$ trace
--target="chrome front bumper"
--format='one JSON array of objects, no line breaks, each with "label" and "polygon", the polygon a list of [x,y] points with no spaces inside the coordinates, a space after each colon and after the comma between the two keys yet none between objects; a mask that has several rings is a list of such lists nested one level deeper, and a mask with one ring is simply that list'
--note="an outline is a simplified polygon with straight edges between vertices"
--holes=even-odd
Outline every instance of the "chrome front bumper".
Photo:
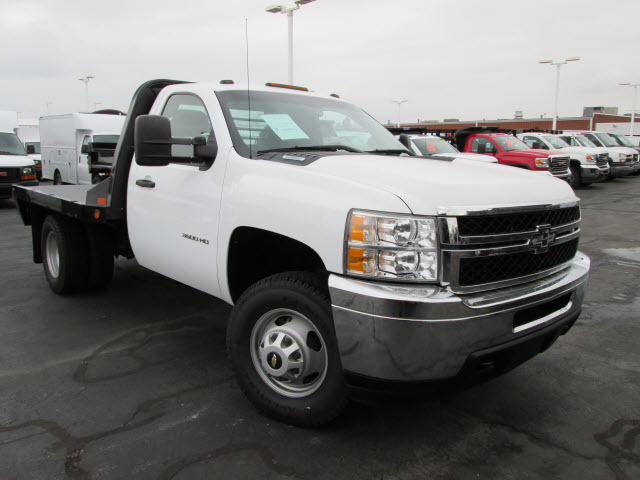
[{"label": "chrome front bumper", "polygon": [[602,169],[594,165],[581,165],[580,170],[583,183],[593,183],[604,180],[608,176],[610,171],[609,167]]},{"label": "chrome front bumper", "polygon": [[[343,368],[346,372],[381,380],[419,382],[449,378],[457,375],[473,352],[510,343],[522,337],[531,336],[555,323],[561,323],[579,313],[587,287],[590,261],[587,256],[579,252],[566,269],[542,279],[513,287],[466,295],[456,295],[449,290],[438,286],[408,286],[359,280],[335,275],[329,276],[329,285],[334,321]],[[543,314],[541,318],[534,317],[537,311],[544,311],[546,303],[566,298],[567,302],[554,311]],[[524,317],[527,323],[518,324]]]}]

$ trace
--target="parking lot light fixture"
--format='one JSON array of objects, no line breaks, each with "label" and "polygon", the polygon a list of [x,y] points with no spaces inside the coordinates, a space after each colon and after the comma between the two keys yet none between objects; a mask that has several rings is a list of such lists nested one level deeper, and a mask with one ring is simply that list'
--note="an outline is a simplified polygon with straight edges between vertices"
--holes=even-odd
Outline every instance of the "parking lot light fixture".
[{"label": "parking lot light fixture", "polygon": [[94,78],[96,77],[92,74],[88,74],[81,77],[77,80],[79,80],[86,84],[85,85],[85,103],[87,113],[90,109],[89,98],[89,81]]},{"label": "parking lot light fixture", "polygon": [[631,113],[631,119],[629,136],[632,137],[634,133],[635,115],[637,96],[637,89],[640,83],[633,84],[630,82],[620,82],[619,85],[624,86],[628,86],[633,87],[633,101]]},{"label": "parking lot light fixture", "polygon": [[409,100],[405,99],[401,99],[403,100],[392,100],[392,102],[397,104],[398,106],[397,122],[396,125],[398,128],[400,125],[400,118],[401,104],[406,102]]},{"label": "parking lot light fixture", "polygon": [[558,98],[559,92],[560,70],[561,66],[571,62],[579,61],[581,57],[575,56],[566,58],[564,61],[558,61],[556,62],[550,59],[545,59],[539,60],[539,64],[549,64],[556,67],[556,83],[554,101],[554,112],[552,129],[556,131],[558,112]]},{"label": "parking lot light fixture", "polygon": [[293,15],[294,11],[300,9],[301,6],[312,2],[316,0],[295,0],[295,4],[292,8],[281,4],[271,5],[265,8],[265,11],[269,13],[279,13],[286,14],[288,18],[288,84],[293,85]]}]

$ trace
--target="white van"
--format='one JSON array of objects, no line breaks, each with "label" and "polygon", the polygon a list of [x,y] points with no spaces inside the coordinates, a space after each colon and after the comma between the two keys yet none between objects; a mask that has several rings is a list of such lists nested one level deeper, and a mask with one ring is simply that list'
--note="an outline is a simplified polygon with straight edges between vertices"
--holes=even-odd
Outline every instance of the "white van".
[{"label": "white van", "polygon": [[54,180],[54,184],[87,184],[96,183],[110,174],[115,148],[126,117],[124,115],[88,113],[76,113],[70,114],[40,117],[40,138],[42,161],[42,178]]},{"label": "white van", "polygon": [[18,128],[18,120],[16,111],[0,111],[0,200],[3,199],[11,198],[13,185],[20,184],[27,186],[32,186],[37,185],[34,163],[27,155],[22,144],[16,135]]}]

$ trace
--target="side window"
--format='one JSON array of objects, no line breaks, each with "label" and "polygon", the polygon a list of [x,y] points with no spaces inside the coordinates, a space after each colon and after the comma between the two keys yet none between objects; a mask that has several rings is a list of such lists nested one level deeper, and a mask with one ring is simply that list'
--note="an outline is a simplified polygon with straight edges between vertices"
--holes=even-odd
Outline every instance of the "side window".
[{"label": "side window", "polygon": [[492,143],[488,139],[481,137],[474,137],[472,141],[471,150],[472,152],[484,154],[482,153],[492,153],[496,151],[496,150]]},{"label": "side window", "polygon": [[[193,138],[197,136],[210,136],[212,129],[211,122],[203,102],[199,98],[194,95],[188,94],[175,94],[168,99],[163,110],[162,115],[170,119],[172,138]],[[172,156],[177,157],[193,157],[193,146],[189,145],[172,145]]]},{"label": "side window", "polygon": [[525,136],[524,138],[523,136],[523,140],[529,147],[534,148],[534,146],[536,139],[533,137],[529,136]]},{"label": "side window", "polygon": [[[81,149],[81,154],[83,155],[87,155],[89,154],[88,147],[91,142],[91,136],[87,135],[84,136]],[[79,161],[79,163],[81,158],[80,156]]]},{"label": "side window", "polygon": [[596,145],[599,146],[603,146],[602,144],[596,136],[588,133],[584,135]]}]

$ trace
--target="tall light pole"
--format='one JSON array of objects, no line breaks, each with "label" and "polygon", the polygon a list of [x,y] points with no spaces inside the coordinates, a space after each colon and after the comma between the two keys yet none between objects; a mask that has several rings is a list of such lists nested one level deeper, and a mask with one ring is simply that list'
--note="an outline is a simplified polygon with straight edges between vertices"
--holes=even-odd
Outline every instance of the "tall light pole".
[{"label": "tall light pole", "polygon": [[78,79],[84,83],[85,83],[85,99],[86,109],[87,113],[90,109],[89,98],[89,81],[94,78],[96,77],[92,74],[88,74]]},{"label": "tall light pole", "polygon": [[288,18],[288,82],[291,86],[294,83],[293,78],[293,12],[303,6],[316,0],[295,0],[295,6],[291,7],[287,7],[284,5],[280,4],[268,6],[265,10],[270,13],[279,13],[286,14]]},{"label": "tall light pole", "polygon": [[556,85],[555,92],[554,109],[554,113],[552,129],[556,131],[558,112],[558,101],[559,89],[560,71],[560,67],[568,62],[579,61],[581,57],[570,57],[562,61],[554,62],[553,60],[549,59],[540,60],[539,63],[544,64],[549,64],[557,67],[556,76]]},{"label": "tall light pole", "polygon": [[628,136],[633,137],[634,130],[635,116],[636,105],[637,95],[637,89],[640,83],[633,84],[629,82],[622,82],[618,85],[629,86],[633,87],[634,92],[633,97],[633,101],[631,117],[630,132]]},{"label": "tall light pole", "polygon": [[397,104],[398,108],[397,121],[396,126],[399,127],[400,127],[400,116],[401,104],[406,102],[409,100],[405,99],[401,99],[403,100],[391,100],[392,102]]}]

